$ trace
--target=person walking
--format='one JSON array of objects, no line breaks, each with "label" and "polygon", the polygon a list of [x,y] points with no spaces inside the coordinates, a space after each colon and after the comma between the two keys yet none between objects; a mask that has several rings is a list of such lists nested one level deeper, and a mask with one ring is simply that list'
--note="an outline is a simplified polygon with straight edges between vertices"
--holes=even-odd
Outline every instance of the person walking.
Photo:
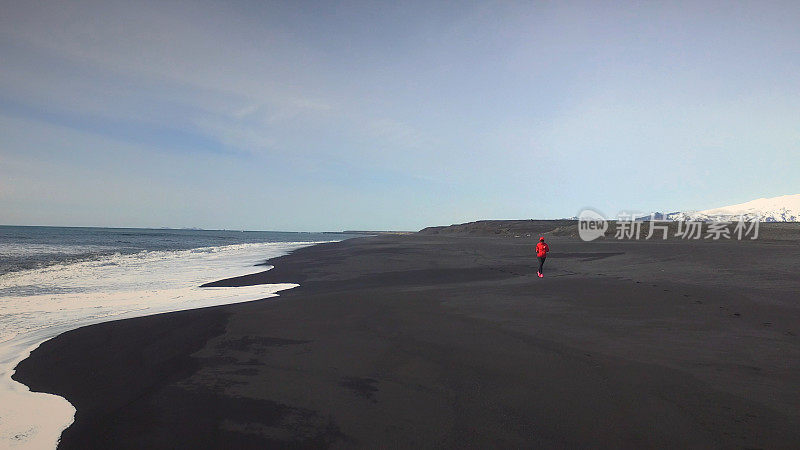
[{"label": "person walking", "polygon": [[550,250],[548,244],[545,244],[544,237],[540,237],[538,244],[536,246],[536,252],[539,262],[539,266],[537,274],[541,279],[543,276],[543,267],[547,254]]}]

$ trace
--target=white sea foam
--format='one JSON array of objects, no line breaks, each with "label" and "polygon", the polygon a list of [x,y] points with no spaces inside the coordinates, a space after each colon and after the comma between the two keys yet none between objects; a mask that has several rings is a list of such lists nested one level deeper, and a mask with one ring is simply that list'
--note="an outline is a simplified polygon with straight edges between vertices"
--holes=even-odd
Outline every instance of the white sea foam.
[{"label": "white sea foam", "polygon": [[66,331],[94,323],[160,313],[255,300],[277,295],[278,291],[297,286],[293,284],[275,284],[233,288],[198,288],[203,283],[264,270],[253,265],[264,260],[313,243],[255,243],[177,251],[152,251],[129,255],[114,255],[96,260],[50,266],[45,268],[10,273],[0,276],[0,385],[0,448],[27,449],[55,448],[62,431],[72,423],[75,410],[67,400],[54,395],[30,392],[27,387],[11,379],[14,367],[41,343]]}]

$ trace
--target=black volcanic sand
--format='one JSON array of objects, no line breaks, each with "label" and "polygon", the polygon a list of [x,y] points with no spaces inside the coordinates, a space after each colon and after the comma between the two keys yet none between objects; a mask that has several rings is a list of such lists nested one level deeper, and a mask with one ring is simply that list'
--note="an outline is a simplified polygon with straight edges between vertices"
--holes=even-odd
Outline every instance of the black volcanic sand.
[{"label": "black volcanic sand", "polygon": [[15,378],[36,390],[61,394],[77,407],[76,423],[63,433],[62,448],[419,447],[658,447],[795,448],[800,442],[800,246],[797,241],[718,242],[584,242],[553,237],[544,279],[537,278],[532,238],[416,235],[354,239],[302,249],[271,261],[273,271],[212,283],[221,286],[283,282],[301,283],[300,287],[261,301],[112,322],[74,330],[47,342],[19,365]]}]

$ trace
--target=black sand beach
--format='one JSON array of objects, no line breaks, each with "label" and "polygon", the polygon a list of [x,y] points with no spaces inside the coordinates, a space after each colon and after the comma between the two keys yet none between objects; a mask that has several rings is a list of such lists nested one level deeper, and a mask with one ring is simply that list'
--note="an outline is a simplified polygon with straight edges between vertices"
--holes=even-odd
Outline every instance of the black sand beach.
[{"label": "black sand beach", "polygon": [[45,343],[18,366],[15,379],[37,390],[65,396],[77,409],[76,421],[62,436],[61,448],[457,447],[744,448],[796,448],[800,443],[800,247],[799,240],[719,241],[601,241],[585,243],[568,236],[552,236],[544,279],[537,278],[532,238],[511,233],[437,233],[370,237],[314,246],[271,261],[274,270],[211,284],[218,287],[295,281],[300,287],[261,301],[112,322],[71,331]]}]

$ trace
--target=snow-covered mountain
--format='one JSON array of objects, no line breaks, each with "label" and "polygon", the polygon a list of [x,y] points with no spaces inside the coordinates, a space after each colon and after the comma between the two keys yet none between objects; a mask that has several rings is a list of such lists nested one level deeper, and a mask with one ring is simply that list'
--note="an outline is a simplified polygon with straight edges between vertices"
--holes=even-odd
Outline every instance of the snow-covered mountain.
[{"label": "snow-covered mountain", "polygon": [[699,211],[677,212],[666,214],[666,220],[703,221],[707,222],[716,221],[737,221],[741,215],[746,220],[753,220],[757,218],[763,222],[800,222],[800,194],[795,194],[769,198],[763,198],[739,204]]}]

